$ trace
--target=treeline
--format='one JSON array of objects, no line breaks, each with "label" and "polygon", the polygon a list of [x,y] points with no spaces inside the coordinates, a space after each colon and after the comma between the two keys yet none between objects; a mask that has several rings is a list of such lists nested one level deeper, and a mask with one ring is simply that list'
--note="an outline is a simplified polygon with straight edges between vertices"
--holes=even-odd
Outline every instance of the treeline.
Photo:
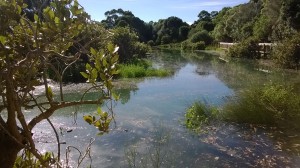
[{"label": "treeline", "polygon": [[259,54],[251,51],[258,47],[257,43],[262,42],[276,43],[275,51],[270,55],[278,64],[286,68],[298,68],[300,59],[299,54],[300,10],[300,1],[296,0],[251,0],[247,3],[232,7],[226,7],[219,11],[214,11],[210,12],[203,10],[199,13],[198,18],[191,26],[181,19],[173,16],[166,19],[161,19],[156,22],[151,22],[147,23],[135,16],[132,12],[119,9],[115,9],[105,12],[106,19],[100,22],[104,27],[110,29],[125,29],[137,35],[139,42],[152,46],[163,45],[173,45],[185,50],[188,49],[197,50],[205,49],[206,47],[221,41],[228,42],[236,42],[240,44],[231,49],[228,56],[235,57],[260,58]]},{"label": "treeline", "polygon": [[[202,50],[221,41],[228,42],[237,42],[240,44],[230,49],[228,56],[235,57],[260,58],[260,54],[251,51],[258,49],[257,42],[269,42],[277,44],[270,57],[279,65],[286,68],[299,68],[300,54],[299,46],[300,42],[300,1],[294,0],[252,0],[247,3],[230,8],[226,7],[219,11],[214,11],[210,12],[203,10],[199,12],[198,18],[194,23],[190,25],[179,18],[174,16],[154,22],[145,22],[136,16],[131,11],[127,11],[120,9],[115,9],[105,12],[106,19],[99,22],[90,20],[89,15],[82,10],[83,14],[88,20],[85,27],[77,27],[82,30],[75,38],[77,43],[69,46],[66,55],[73,55],[80,46],[84,46],[88,44],[96,49],[104,49],[107,43],[112,43],[119,46],[119,63],[128,63],[133,62],[137,59],[145,57],[151,46],[174,46],[183,50]],[[68,70],[64,71],[62,79],[55,79],[56,73],[49,68],[49,77],[55,80],[62,80],[65,82],[83,82],[87,80],[78,73],[85,70],[84,65],[90,61],[88,55],[83,53],[80,60],[68,67]],[[40,12],[36,9],[42,10],[49,6],[51,1],[23,0],[28,5],[21,11],[32,21],[34,21],[34,16]],[[52,59],[51,62],[53,66],[64,68],[64,60]],[[5,18],[1,18],[1,23],[6,23]],[[51,37],[55,38],[58,35],[53,33]],[[63,20],[63,14],[60,20]],[[68,15],[67,11],[64,15]]]}]

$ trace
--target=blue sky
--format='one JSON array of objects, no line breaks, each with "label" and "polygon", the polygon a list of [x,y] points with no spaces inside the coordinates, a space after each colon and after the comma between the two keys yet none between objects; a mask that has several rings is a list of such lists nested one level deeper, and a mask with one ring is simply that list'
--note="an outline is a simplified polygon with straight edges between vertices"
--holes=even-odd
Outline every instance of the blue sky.
[{"label": "blue sky", "polygon": [[249,2],[249,0],[78,0],[79,2],[91,16],[93,20],[101,21],[101,20],[105,19],[104,13],[109,10],[114,9],[122,8],[124,10],[130,10],[133,14],[146,22],[153,21],[157,21],[160,19],[165,19],[171,16],[176,16],[189,23],[194,22],[197,18],[198,13],[202,10],[206,10],[210,12],[215,10],[218,11],[224,7],[233,6]]}]

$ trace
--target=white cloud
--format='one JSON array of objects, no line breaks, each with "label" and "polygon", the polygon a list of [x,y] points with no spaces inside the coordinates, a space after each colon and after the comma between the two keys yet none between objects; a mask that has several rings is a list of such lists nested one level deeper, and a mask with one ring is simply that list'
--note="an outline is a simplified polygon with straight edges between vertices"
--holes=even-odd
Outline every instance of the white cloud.
[{"label": "white cloud", "polygon": [[212,1],[196,2],[189,2],[191,3],[183,2],[179,3],[172,6],[170,6],[170,8],[175,9],[195,9],[211,7],[229,6],[233,6],[237,4],[240,4],[240,2],[236,1],[223,1],[220,0],[216,1]]}]

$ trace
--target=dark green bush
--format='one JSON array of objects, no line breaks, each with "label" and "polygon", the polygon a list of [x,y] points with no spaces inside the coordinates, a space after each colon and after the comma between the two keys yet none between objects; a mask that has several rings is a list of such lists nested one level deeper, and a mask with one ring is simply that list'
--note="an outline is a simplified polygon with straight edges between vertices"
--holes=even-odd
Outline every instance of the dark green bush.
[{"label": "dark green bush", "polygon": [[171,36],[167,35],[164,35],[161,39],[161,44],[167,44],[171,43],[172,39]]},{"label": "dark green bush", "polygon": [[205,46],[205,42],[201,41],[200,42],[194,43],[192,43],[192,50],[204,50],[206,45]]},{"label": "dark green bush", "polygon": [[231,57],[244,58],[248,58],[252,59],[259,58],[260,56],[258,41],[253,38],[248,38],[240,43],[229,48],[229,53],[228,51],[227,56]]},{"label": "dark green bush", "polygon": [[119,53],[119,61],[122,63],[129,62],[133,59],[138,58],[143,58],[148,50],[149,49],[146,44],[141,43],[138,41],[138,37],[136,33],[132,31],[127,27],[123,28],[124,27],[119,27],[112,30],[114,34],[113,35],[112,42],[118,46],[119,46],[118,55]]},{"label": "dark green bush", "polygon": [[181,43],[181,50],[204,50],[206,46],[205,43],[206,42],[200,41],[201,42],[192,43],[188,41],[185,41]]},{"label": "dark green bush", "polygon": [[206,30],[204,30],[199,32],[198,32],[193,35],[190,39],[191,42],[194,43],[201,42],[201,41],[205,43],[205,45],[209,45],[211,44],[213,40],[212,38]]},{"label": "dark green bush", "polygon": [[273,51],[273,58],[278,65],[284,68],[286,68],[299,69],[300,63],[300,33],[299,33],[289,38],[284,40],[280,43],[277,44]]},{"label": "dark green bush", "polygon": [[155,44],[153,40],[151,40],[146,43],[150,46],[154,46]]}]

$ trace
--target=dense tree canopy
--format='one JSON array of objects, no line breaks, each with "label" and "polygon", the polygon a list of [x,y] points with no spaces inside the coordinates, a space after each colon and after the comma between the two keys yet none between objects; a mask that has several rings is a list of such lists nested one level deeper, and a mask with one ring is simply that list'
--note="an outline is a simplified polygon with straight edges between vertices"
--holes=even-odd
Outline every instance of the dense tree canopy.
[{"label": "dense tree canopy", "polygon": [[151,25],[148,24],[143,21],[137,17],[130,11],[125,11],[121,9],[112,9],[112,10],[105,12],[106,20],[103,20],[102,22],[105,26],[107,28],[126,27],[128,27],[137,33],[140,41],[142,42],[146,42],[152,39],[152,29]]},{"label": "dense tree canopy", "polygon": [[189,25],[181,19],[177,17],[170,17],[166,19],[162,19],[157,22],[153,24],[153,28],[155,36],[156,37],[152,40],[157,44],[160,44],[177,43],[182,41],[186,39],[189,29]]}]

